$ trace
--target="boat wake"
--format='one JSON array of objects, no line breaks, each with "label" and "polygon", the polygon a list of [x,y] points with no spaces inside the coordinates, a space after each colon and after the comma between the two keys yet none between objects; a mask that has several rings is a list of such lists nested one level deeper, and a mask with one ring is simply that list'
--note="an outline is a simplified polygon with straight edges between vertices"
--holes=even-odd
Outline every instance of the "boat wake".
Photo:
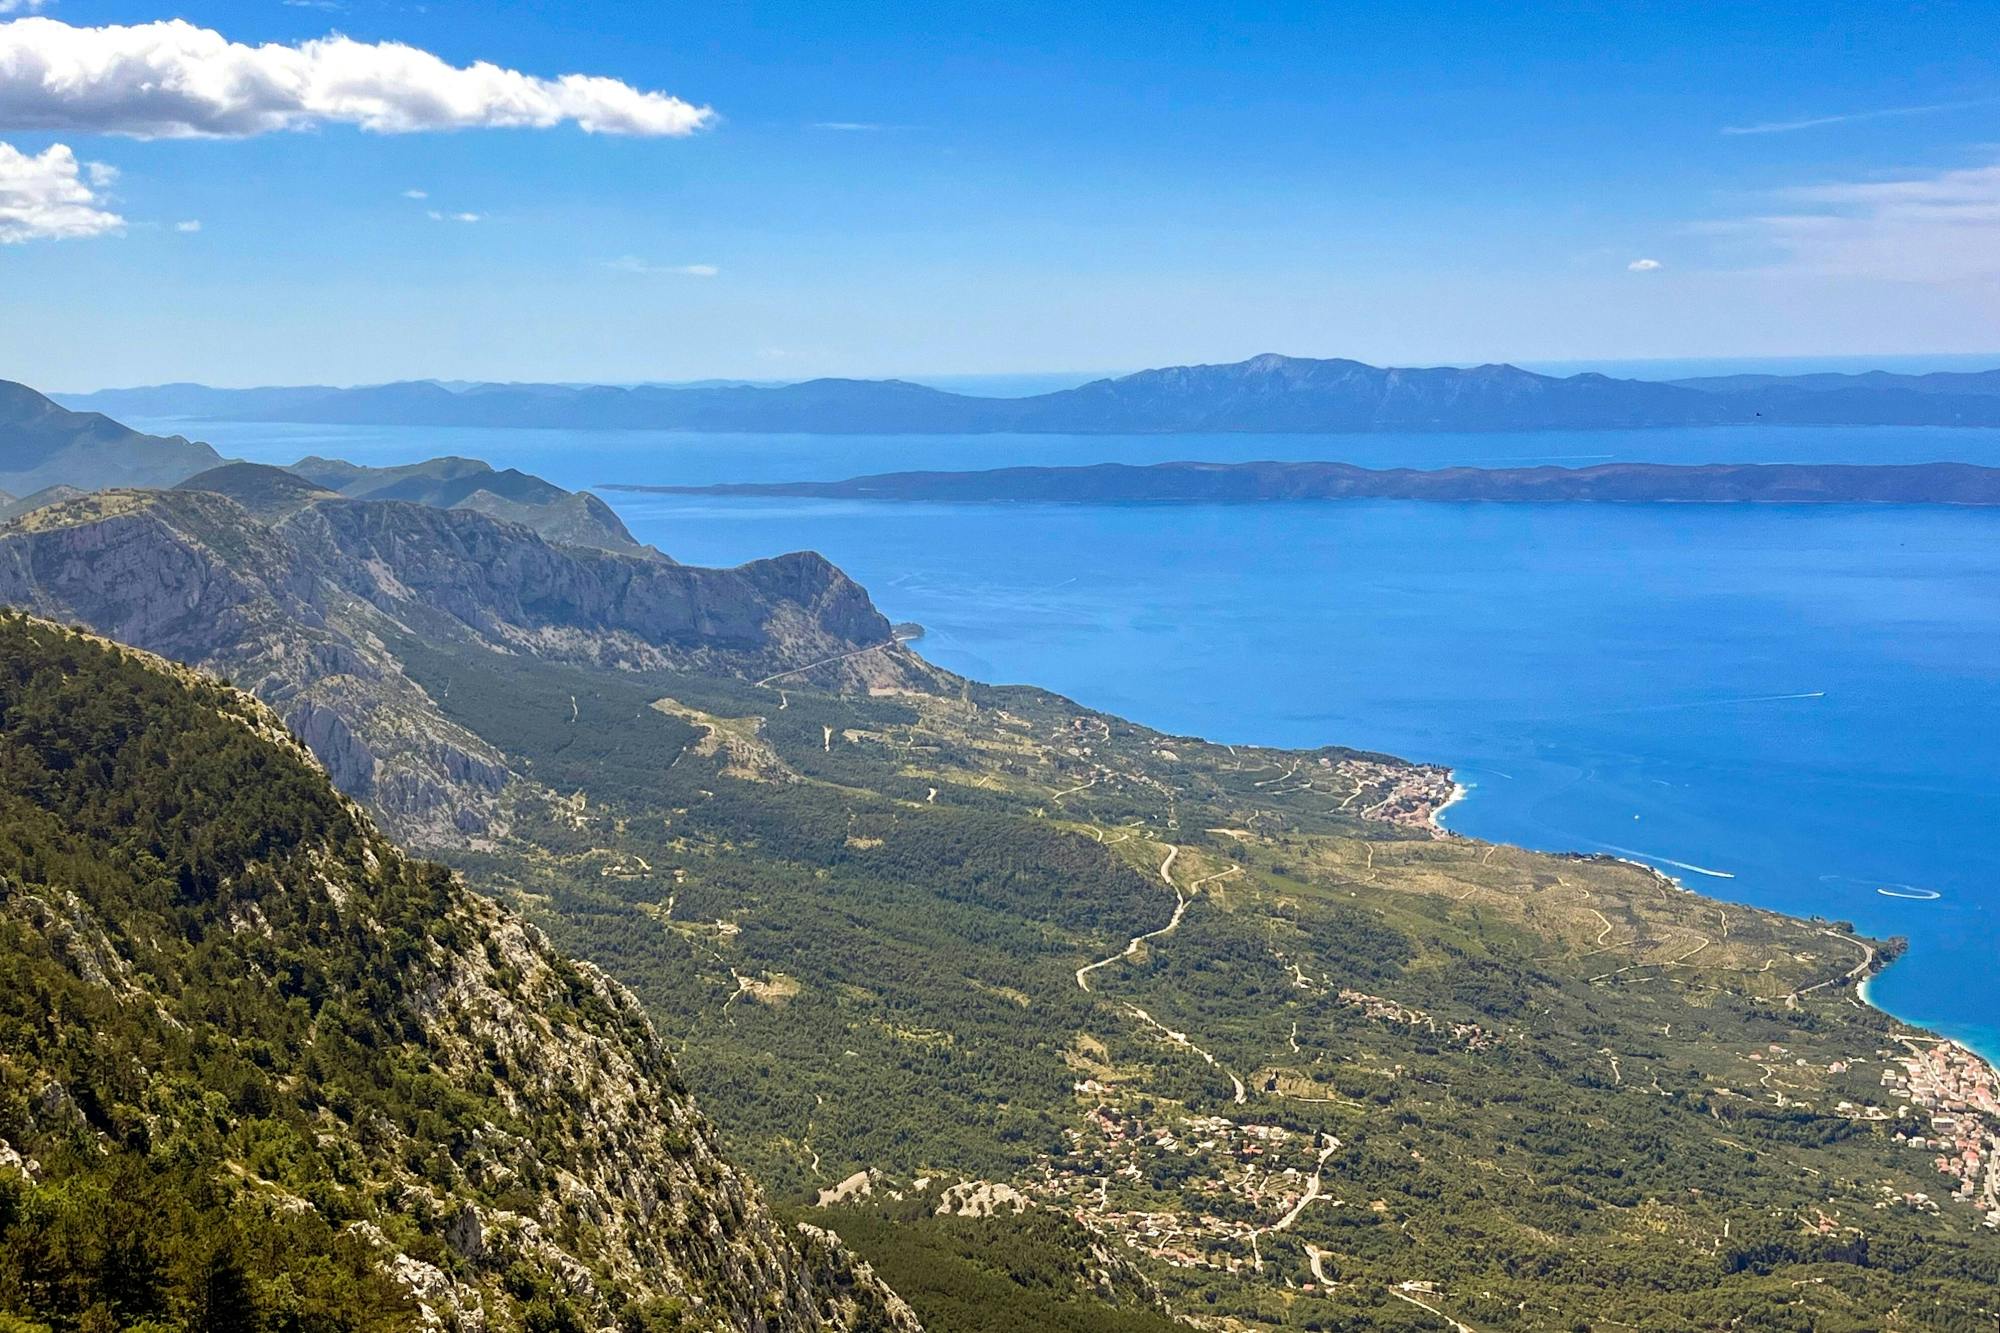
[{"label": "boat wake", "polygon": [[1945,895],[1939,890],[1913,884],[1847,875],[1828,874],[1820,876],[1820,882],[1841,892],[1854,893],[1871,889],[1878,895],[1894,899],[1913,901],[1937,901]]},{"label": "boat wake", "polygon": [[1734,706],[1779,702],[1822,699],[1828,693],[1824,690],[1702,700],[1693,700],[1618,709],[1604,710],[1604,715],[1627,713],[1640,713]]},{"label": "boat wake", "polygon": [[1702,866],[1616,845],[1600,843],[1598,845],[1608,850],[1645,861],[1718,879],[1735,879],[1734,873]]}]

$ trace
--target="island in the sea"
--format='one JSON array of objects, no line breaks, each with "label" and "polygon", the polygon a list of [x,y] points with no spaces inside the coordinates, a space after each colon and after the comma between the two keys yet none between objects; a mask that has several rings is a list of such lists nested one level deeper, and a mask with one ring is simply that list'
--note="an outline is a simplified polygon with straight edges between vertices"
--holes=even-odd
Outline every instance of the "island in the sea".
[{"label": "island in the sea", "polygon": [[1458,502],[1538,502],[2000,505],[2000,468],[1945,462],[1901,465],[1751,464],[1680,465],[1615,463],[1586,467],[1372,469],[1339,462],[1189,462],[1147,465],[1105,464],[1059,467],[1017,467],[977,471],[915,471],[863,476],[840,481],[684,486],[615,485],[604,488],[637,492],[908,501],[1227,502],[1376,499]]},{"label": "island in the sea", "polygon": [[320,385],[227,390],[180,383],[59,396],[64,406],[116,415],[325,424],[832,434],[1084,434],[1465,432],[1758,425],[1988,427],[2000,425],[2000,371],[1729,376],[1663,381],[1615,378],[1594,372],[1555,377],[1510,365],[1382,367],[1342,358],[1305,358],[1268,353],[1230,364],[1165,366],[1024,397],[980,397],[902,380],[817,379],[793,383],[594,384],[444,383],[429,380],[338,388]]}]

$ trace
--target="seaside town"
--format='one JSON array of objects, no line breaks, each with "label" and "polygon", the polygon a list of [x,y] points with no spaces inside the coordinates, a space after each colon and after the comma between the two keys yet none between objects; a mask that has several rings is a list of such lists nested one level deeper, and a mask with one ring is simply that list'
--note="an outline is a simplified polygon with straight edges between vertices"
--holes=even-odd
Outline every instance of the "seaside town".
[{"label": "seaside town", "polygon": [[1928,1113],[1928,1133],[1909,1133],[1899,1129],[1894,1137],[1916,1149],[1934,1152],[1938,1171],[1956,1180],[1952,1198],[1979,1209],[1988,1227],[2000,1228],[2000,1077],[1986,1061],[1958,1043],[1948,1040],[1904,1037],[1907,1054],[1883,1072],[1882,1084],[1907,1100],[1917,1116]]}]

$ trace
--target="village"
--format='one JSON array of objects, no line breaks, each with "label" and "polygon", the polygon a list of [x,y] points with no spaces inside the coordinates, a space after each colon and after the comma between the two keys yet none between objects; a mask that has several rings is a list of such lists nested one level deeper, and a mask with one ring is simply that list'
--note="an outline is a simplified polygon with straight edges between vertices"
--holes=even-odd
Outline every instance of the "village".
[{"label": "village", "polygon": [[1080,1127],[1066,1131],[1071,1151],[1044,1164],[1042,1176],[1022,1186],[1038,1203],[1068,1212],[1097,1232],[1121,1240],[1127,1247],[1177,1267],[1235,1273],[1262,1269],[1261,1238],[1287,1229],[1310,1207],[1344,1207],[1347,1202],[1320,1194],[1321,1168],[1341,1145],[1339,1138],[1208,1115],[1190,1115],[1174,1103],[1138,1099],[1138,1105],[1157,1106],[1157,1116],[1116,1101],[1114,1090],[1090,1078],[1076,1084],[1078,1094],[1098,1099]]},{"label": "village", "polygon": [[1913,1134],[1898,1130],[1894,1137],[1916,1149],[1933,1152],[1938,1170],[1958,1181],[1952,1197],[1980,1210],[1988,1227],[2000,1228],[2000,1078],[1985,1060],[1954,1041],[1904,1037],[1907,1053],[1884,1071],[1882,1085],[1907,1098],[1916,1115],[1928,1114],[1929,1133]]}]

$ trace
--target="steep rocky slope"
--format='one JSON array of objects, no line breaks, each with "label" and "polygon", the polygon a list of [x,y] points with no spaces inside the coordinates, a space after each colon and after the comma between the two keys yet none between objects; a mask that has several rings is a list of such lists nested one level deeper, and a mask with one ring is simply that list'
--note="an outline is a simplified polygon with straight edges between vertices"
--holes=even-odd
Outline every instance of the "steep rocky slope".
[{"label": "steep rocky slope", "polygon": [[432,695],[404,672],[399,645],[427,645],[632,669],[684,666],[749,678],[813,670],[827,680],[894,685],[917,670],[904,655],[866,651],[892,642],[891,629],[858,587],[818,556],[800,553],[724,571],[691,568],[653,557],[553,545],[521,527],[474,512],[384,501],[323,500],[292,495],[274,522],[262,521],[222,494],[192,490],[102,492],[41,508],[0,527],[0,602],[87,625],[115,638],[231,676],[278,709],[347,793],[364,798],[400,833],[435,843],[482,837],[497,816],[497,796],[511,775],[500,751],[442,716]]},{"label": "steep rocky slope", "polygon": [[635,999],[599,972],[555,953],[537,932],[435,866],[409,861],[333,788],[268,709],[211,679],[46,623],[11,614],[0,622],[0,1192],[0,1315],[51,1327],[584,1329],[914,1330],[909,1311],[822,1232],[783,1230],[725,1160]]}]

